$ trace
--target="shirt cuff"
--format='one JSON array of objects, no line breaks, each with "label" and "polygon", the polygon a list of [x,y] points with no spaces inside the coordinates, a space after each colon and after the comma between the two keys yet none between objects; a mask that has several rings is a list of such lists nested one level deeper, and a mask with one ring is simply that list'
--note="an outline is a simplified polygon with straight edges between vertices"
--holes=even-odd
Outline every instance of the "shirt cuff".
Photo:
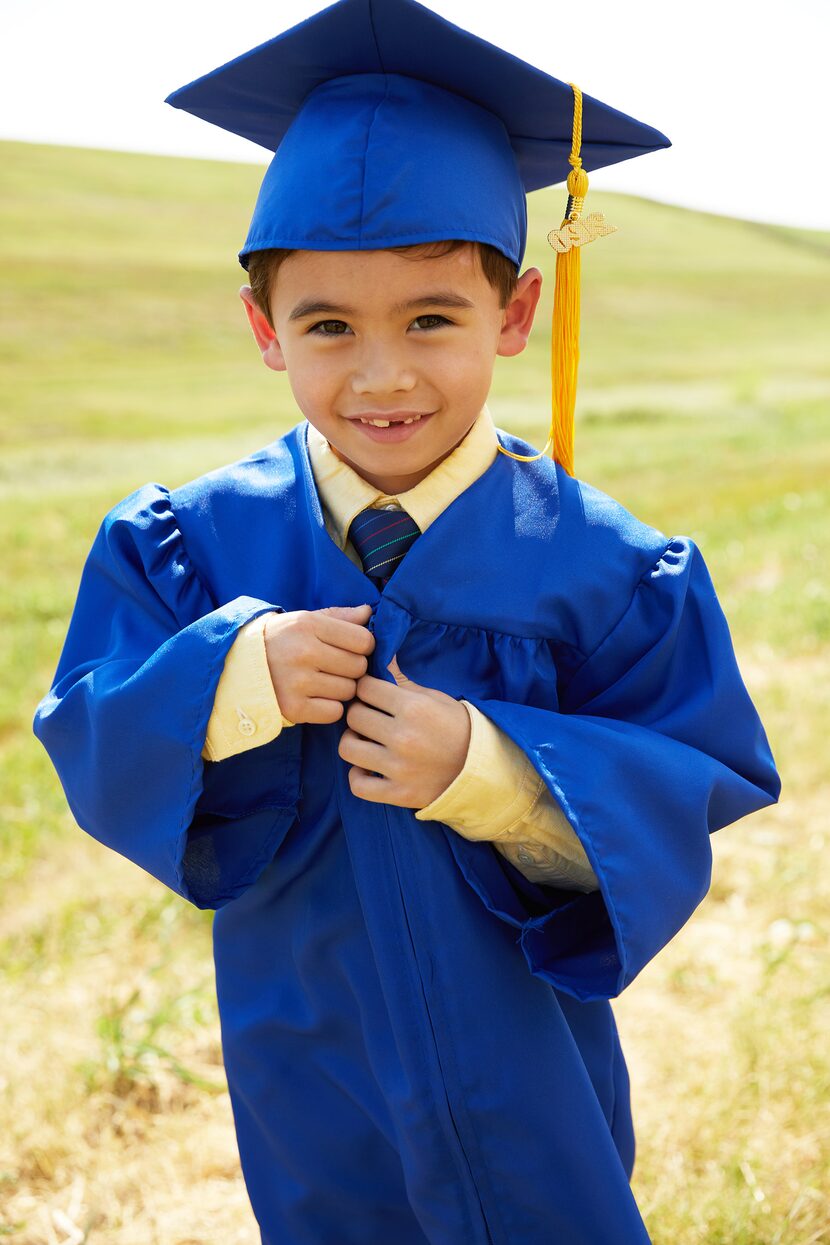
[{"label": "shirt cuff", "polygon": [[439,820],[469,839],[492,840],[496,849],[527,878],[540,883],[570,887],[586,891],[599,889],[598,881],[583,846],[570,822],[523,750],[476,707],[462,700],[471,718],[471,736],[464,767],[449,786],[431,803],[414,813],[417,820]]},{"label": "shirt cuff", "polygon": [[219,761],[270,742],[277,737],[284,726],[295,725],[282,714],[271,677],[265,644],[265,628],[272,611],[258,616],[240,628],[235,640],[225,659],[222,675],[219,680],[201,757],[209,761]]},{"label": "shirt cuff", "polygon": [[450,825],[469,839],[499,839],[508,837],[525,819],[545,788],[544,782],[524,753],[484,714],[468,702],[461,700],[471,718],[471,736],[463,768],[446,789],[435,800],[414,813],[418,820],[438,820]]}]

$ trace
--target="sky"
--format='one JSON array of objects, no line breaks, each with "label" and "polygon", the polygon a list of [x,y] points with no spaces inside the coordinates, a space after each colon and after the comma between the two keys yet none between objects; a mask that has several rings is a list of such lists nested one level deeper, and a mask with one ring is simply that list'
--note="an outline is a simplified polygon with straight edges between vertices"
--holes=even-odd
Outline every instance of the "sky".
[{"label": "sky", "polygon": [[[590,188],[623,192],[700,210],[747,219],[830,230],[830,118],[826,82],[830,26],[830,0],[754,1],[591,0],[560,7],[534,0],[429,0],[428,6],[449,20],[668,135],[674,146],[590,174]],[[0,0],[0,138],[259,163],[265,168],[273,153],[163,103],[165,95],[326,7],[320,0],[245,1],[244,5],[190,0],[145,0],[134,6],[91,0]]]}]

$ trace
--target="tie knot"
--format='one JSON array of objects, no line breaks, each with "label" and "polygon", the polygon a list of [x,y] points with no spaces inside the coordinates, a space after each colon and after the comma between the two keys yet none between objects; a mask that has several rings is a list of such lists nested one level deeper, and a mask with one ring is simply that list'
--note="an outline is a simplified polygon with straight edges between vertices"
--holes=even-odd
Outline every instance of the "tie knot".
[{"label": "tie knot", "polygon": [[420,529],[414,519],[403,509],[382,509],[370,506],[359,512],[351,522],[348,534],[362,562],[364,573],[383,588],[406,553],[420,533]]}]

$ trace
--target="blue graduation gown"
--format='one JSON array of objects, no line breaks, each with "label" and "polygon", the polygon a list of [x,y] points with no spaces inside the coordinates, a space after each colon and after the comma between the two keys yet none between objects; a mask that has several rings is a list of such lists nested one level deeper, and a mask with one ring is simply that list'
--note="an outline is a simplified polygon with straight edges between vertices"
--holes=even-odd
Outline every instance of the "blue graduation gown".
[{"label": "blue graduation gown", "polygon": [[[650,1241],[629,1185],[635,1150],[627,1071],[610,1003],[688,920],[711,884],[710,833],[778,799],[780,784],[765,732],[739,674],[727,625],[702,556],[689,537],[668,538],[546,457],[526,464],[502,455],[421,534],[381,594],[327,533],[310,466],[304,420],[266,448],[171,491],[148,483],[114,506],[101,524],[88,558],[52,689],[37,708],[33,729],[50,754],[78,825],[200,908],[214,909],[213,938],[223,1051],[244,1176],[264,1242],[275,1245],[635,1245]],[[293,725],[266,745],[213,764],[200,758],[217,683],[238,627],[262,612],[360,604],[373,603],[371,674],[384,679],[393,654],[408,677],[477,705],[526,752],[578,833],[601,885],[592,894],[529,882],[487,842],[471,842],[440,822],[417,822],[411,809],[363,801],[352,795],[337,744],[345,723]],[[498,429],[504,447],[528,455],[533,446]]]}]

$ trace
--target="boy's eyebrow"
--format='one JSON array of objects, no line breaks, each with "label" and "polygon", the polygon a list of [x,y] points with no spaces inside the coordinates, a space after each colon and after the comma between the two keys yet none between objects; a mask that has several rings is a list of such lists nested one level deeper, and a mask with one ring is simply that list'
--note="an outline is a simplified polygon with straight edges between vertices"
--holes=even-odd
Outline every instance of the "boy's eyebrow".
[{"label": "boy's eyebrow", "polygon": [[[423,306],[440,306],[450,308],[474,308],[474,303],[462,296],[451,291],[436,291],[405,303],[398,303],[391,307],[391,314],[399,314]],[[335,305],[317,299],[301,301],[290,313],[288,321],[294,321],[311,315],[322,314],[330,314],[355,315],[355,309],[344,305]]]}]

